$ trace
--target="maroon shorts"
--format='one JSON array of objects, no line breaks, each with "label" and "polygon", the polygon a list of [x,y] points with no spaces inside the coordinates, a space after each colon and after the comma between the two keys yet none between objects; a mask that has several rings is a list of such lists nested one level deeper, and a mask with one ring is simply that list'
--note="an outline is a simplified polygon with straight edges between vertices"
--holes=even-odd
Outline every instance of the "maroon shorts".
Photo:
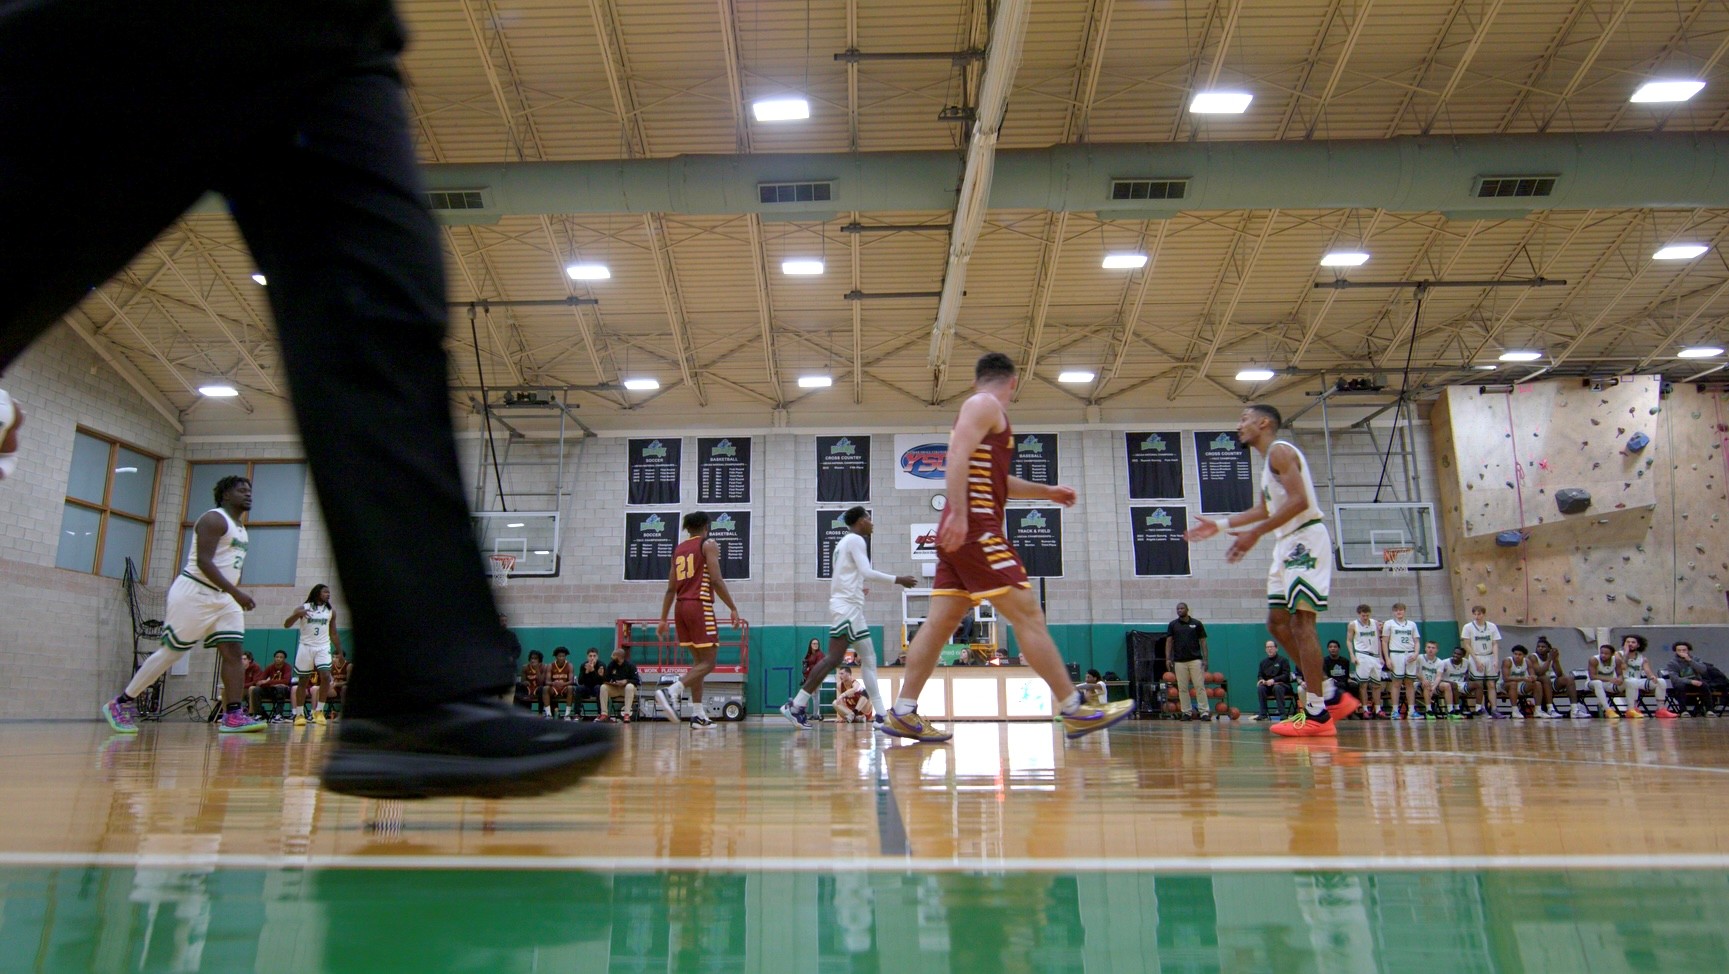
[{"label": "maroon shorts", "polygon": [[937,567],[931,593],[936,596],[965,596],[976,601],[1003,594],[1013,588],[1031,588],[1030,583],[1017,553],[996,528],[989,528],[954,552],[939,550]]},{"label": "maroon shorts", "polygon": [[699,649],[715,648],[719,643],[713,603],[696,600],[679,600],[675,602],[674,619],[677,640],[680,646]]}]

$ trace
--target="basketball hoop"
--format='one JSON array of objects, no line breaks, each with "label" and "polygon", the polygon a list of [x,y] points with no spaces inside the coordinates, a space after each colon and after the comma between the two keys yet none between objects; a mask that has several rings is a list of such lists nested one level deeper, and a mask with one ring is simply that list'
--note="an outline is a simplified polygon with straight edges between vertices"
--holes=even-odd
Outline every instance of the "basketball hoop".
[{"label": "basketball hoop", "polygon": [[517,559],[514,555],[502,553],[494,553],[487,556],[491,566],[490,574],[494,582],[499,588],[507,587],[509,575],[513,570]]},{"label": "basketball hoop", "polygon": [[1408,574],[1410,570],[1410,565],[1414,551],[1414,546],[1388,546],[1381,551],[1384,566],[1383,571],[1395,574]]}]

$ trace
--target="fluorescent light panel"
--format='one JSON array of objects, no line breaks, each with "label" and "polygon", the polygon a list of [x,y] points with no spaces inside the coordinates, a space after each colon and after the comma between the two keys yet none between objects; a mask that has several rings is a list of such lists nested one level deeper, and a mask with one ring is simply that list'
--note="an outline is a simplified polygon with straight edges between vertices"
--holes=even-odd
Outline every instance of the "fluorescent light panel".
[{"label": "fluorescent light panel", "polygon": [[1704,81],[1681,80],[1679,81],[1652,81],[1640,86],[1631,96],[1630,101],[1636,103],[1671,103],[1688,101],[1704,87]]},{"label": "fluorescent light panel", "polygon": [[1363,265],[1370,257],[1369,253],[1357,251],[1336,251],[1325,254],[1320,262],[1321,266],[1332,267],[1351,267]]},{"label": "fluorescent light panel", "polygon": [[775,122],[808,119],[810,115],[809,102],[803,98],[777,98],[759,100],[751,104],[754,116],[758,122]]},{"label": "fluorescent light panel", "polygon": [[1072,384],[1083,384],[1091,382],[1096,379],[1095,371],[1075,369],[1077,370],[1065,370],[1059,373],[1058,382]]},{"label": "fluorescent light panel", "polygon": [[1494,371],[1498,369],[1498,366],[1494,364],[1479,364],[1472,367],[1478,371]]},{"label": "fluorescent light panel", "polygon": [[1542,358],[1543,352],[1531,350],[1509,350],[1500,354],[1499,360],[1503,362],[1532,362]]},{"label": "fluorescent light panel", "polygon": [[1199,92],[1194,95],[1188,108],[1191,112],[1199,114],[1242,114],[1253,100],[1253,95],[1245,92],[1215,91],[1213,92]]},{"label": "fluorescent light panel", "polygon": [[573,280],[583,281],[604,280],[610,279],[611,275],[607,265],[598,263],[574,263],[566,267],[566,273]]},{"label": "fluorescent light panel", "polygon": [[1652,255],[1654,260],[1682,260],[1695,258],[1702,255],[1710,248],[1706,245],[1698,244],[1671,244],[1660,249]]},{"label": "fluorescent light panel", "polygon": [[823,274],[825,268],[824,261],[820,259],[796,258],[783,260],[782,267],[783,274],[791,276],[813,276]]},{"label": "fluorescent light panel", "polygon": [[250,275],[252,280],[256,283],[261,286],[267,285],[267,278],[262,272],[255,272]]},{"label": "fluorescent light panel", "polygon": [[1275,372],[1271,370],[1260,368],[1241,369],[1234,377],[1239,381],[1245,381],[1256,382],[1269,380],[1275,377]]},{"label": "fluorescent light panel", "polygon": [[797,385],[801,388],[809,389],[826,388],[831,387],[834,379],[829,375],[804,375],[797,378]]},{"label": "fluorescent light panel", "polygon": [[656,378],[630,378],[623,380],[622,384],[625,389],[632,391],[652,391],[660,388],[660,383]]},{"label": "fluorescent light panel", "polygon": [[1696,359],[1716,357],[1724,354],[1724,348],[1715,346],[1694,346],[1681,349],[1676,356],[1685,359]]},{"label": "fluorescent light panel", "polygon": [[239,392],[234,386],[224,383],[210,383],[198,387],[199,393],[207,397],[218,398],[229,398],[238,396]]},{"label": "fluorescent light panel", "polygon": [[1102,261],[1102,267],[1108,269],[1137,269],[1145,266],[1148,261],[1148,254],[1132,252],[1120,252],[1106,254]]}]

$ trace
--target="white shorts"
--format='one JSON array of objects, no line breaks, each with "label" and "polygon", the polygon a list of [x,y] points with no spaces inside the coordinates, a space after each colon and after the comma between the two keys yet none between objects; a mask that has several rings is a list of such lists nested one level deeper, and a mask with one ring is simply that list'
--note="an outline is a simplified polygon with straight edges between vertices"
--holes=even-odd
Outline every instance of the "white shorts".
[{"label": "white shorts", "polygon": [[174,580],[167,594],[162,645],[172,650],[185,652],[201,643],[208,648],[224,642],[242,642],[244,638],[244,612],[233,597],[183,573]]},{"label": "white shorts", "polygon": [[1470,669],[1470,675],[1471,679],[1486,681],[1498,681],[1500,674],[1493,655],[1483,655],[1471,654],[1467,658]]},{"label": "white shorts", "polygon": [[316,646],[301,643],[298,647],[294,663],[294,669],[297,674],[308,675],[315,670],[326,671],[331,670],[332,658],[331,644],[327,642]]},{"label": "white shorts", "polygon": [[1358,682],[1381,682],[1386,675],[1382,660],[1377,656],[1373,657],[1359,654],[1355,656],[1353,667],[1353,675]]},{"label": "white shorts", "polygon": [[1316,520],[1278,540],[1275,545],[1271,568],[1268,573],[1267,594],[1269,607],[1320,612],[1327,609],[1333,563],[1330,538],[1324,522]]},{"label": "white shorts", "polygon": [[831,619],[829,634],[831,639],[844,639],[851,643],[859,642],[870,638],[870,631],[861,607],[840,600],[830,600]]},{"label": "white shorts", "polygon": [[1390,653],[1389,658],[1391,666],[1390,677],[1398,679],[1415,679],[1418,675],[1418,661],[1421,654],[1415,653]]}]

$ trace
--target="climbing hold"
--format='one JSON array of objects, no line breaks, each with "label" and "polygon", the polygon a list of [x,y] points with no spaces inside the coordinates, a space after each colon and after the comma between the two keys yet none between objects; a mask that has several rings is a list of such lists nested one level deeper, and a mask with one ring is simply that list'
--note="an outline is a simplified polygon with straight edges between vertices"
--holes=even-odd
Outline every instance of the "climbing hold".
[{"label": "climbing hold", "polygon": [[1619,436],[1625,435],[1626,431],[1626,427],[1617,427],[1617,431],[1616,435]]},{"label": "climbing hold", "polygon": [[1583,512],[1589,508],[1591,503],[1591,496],[1589,491],[1579,488],[1564,488],[1556,492],[1555,499],[1557,507],[1562,514],[1574,514]]},{"label": "climbing hold", "polygon": [[1487,590],[1487,585],[1483,583],[1477,583],[1476,588],[1478,594],[1486,594]]},{"label": "climbing hold", "polygon": [[1636,604],[1642,604],[1642,600],[1637,596],[1629,592],[1625,597],[1630,601]]},{"label": "climbing hold", "polygon": [[1605,582],[1611,584],[1615,581],[1615,577],[1611,575],[1605,577]]},{"label": "climbing hold", "polygon": [[1655,415],[1659,413],[1661,408],[1660,406],[1653,406],[1649,408],[1648,413],[1652,415]]},{"label": "climbing hold", "polygon": [[1706,553],[1706,548],[1702,544],[1694,543],[1695,550],[1701,553]]},{"label": "climbing hold", "polygon": [[1495,538],[1495,544],[1499,547],[1517,547],[1522,544],[1526,536],[1519,530],[1506,530],[1498,533]]},{"label": "climbing hold", "polygon": [[1539,468],[1545,471],[1550,469],[1549,461],[1544,459],[1537,461]]},{"label": "climbing hold", "polygon": [[1613,594],[1609,594],[1605,595],[1606,601],[1613,602],[1616,600],[1616,596]]},{"label": "climbing hold", "polygon": [[1590,420],[1590,421],[1593,426],[1601,426],[1601,421],[1594,418]]},{"label": "climbing hold", "polygon": [[1601,462],[1593,462],[1591,469],[1596,470],[1601,468]]},{"label": "climbing hold", "polygon": [[1572,584],[1572,579],[1570,574],[1563,574],[1563,582],[1566,584]]}]

